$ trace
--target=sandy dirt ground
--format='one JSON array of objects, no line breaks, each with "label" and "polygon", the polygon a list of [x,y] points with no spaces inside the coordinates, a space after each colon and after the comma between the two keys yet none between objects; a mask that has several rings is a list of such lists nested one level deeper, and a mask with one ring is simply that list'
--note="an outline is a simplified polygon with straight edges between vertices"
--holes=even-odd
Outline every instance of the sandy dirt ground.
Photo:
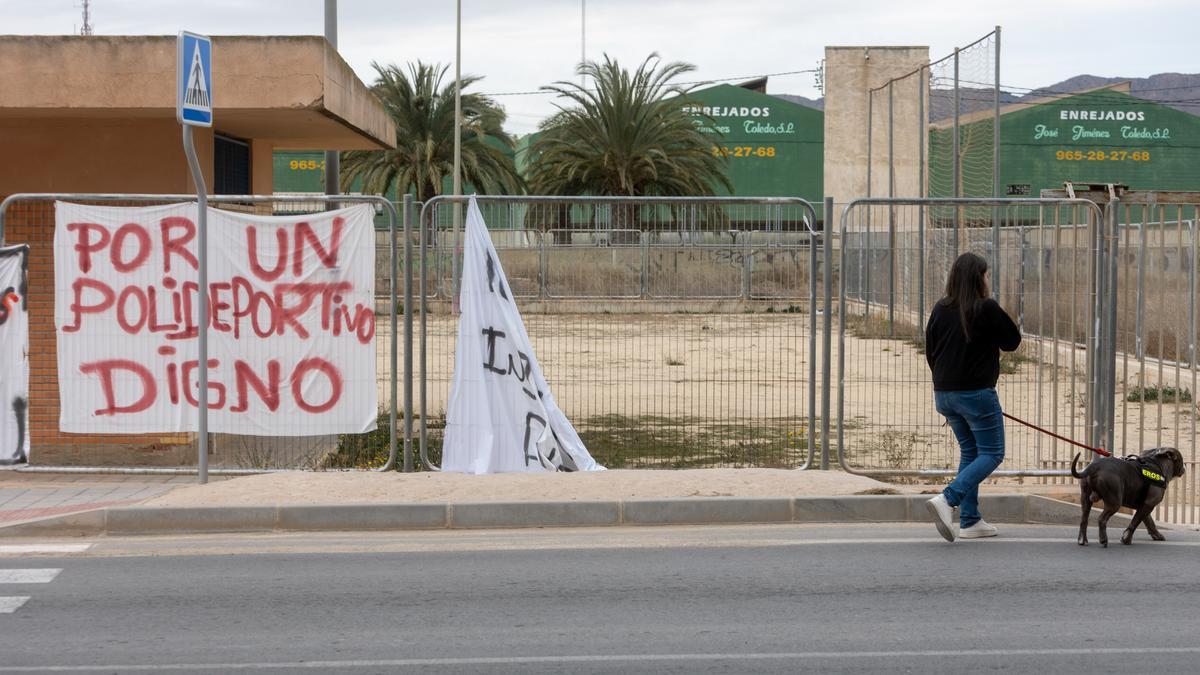
[{"label": "sandy dirt ground", "polygon": [[445,502],[568,501],[687,497],[763,497],[824,496],[919,491],[916,486],[894,486],[861,476],[831,471],[824,472],[764,469],[699,469],[666,471],[648,470],[619,470],[598,472],[473,475],[447,473],[287,472],[241,477],[203,485],[181,487],[147,502],[145,506],[239,506],[293,504]]},{"label": "sandy dirt ground", "polygon": [[[530,315],[525,317],[531,340],[559,404],[577,427],[601,425],[615,417],[662,423],[703,420],[733,424],[768,421],[801,429],[809,411],[809,322],[806,314],[746,314],[631,315],[581,314]],[[933,393],[924,357],[913,344],[897,339],[860,338],[848,332],[844,360],[844,439],[854,466],[924,468],[947,466],[958,459],[953,439],[933,407]],[[1014,373],[1002,375],[999,387],[1005,411],[1075,439],[1085,437],[1086,366],[1081,352],[1071,358],[1069,347],[1038,346],[1030,340]],[[1137,448],[1171,444],[1188,448],[1199,427],[1194,404],[1131,403],[1123,399],[1116,401],[1117,445]],[[452,374],[456,322],[447,317],[430,317],[428,345],[428,412],[433,418],[444,414]],[[1030,429],[1010,424],[1008,468],[1063,468],[1076,450]],[[1193,378],[1189,371],[1147,369],[1142,379],[1122,361],[1117,372],[1128,392],[1138,385],[1157,383],[1191,389]],[[831,417],[837,413],[840,352],[836,332],[832,340]]]},{"label": "sandy dirt ground", "polygon": [[[807,313],[757,312],[752,314],[710,313],[637,314],[624,313],[552,314],[529,313],[524,317],[536,352],[560,406],[580,431],[667,429],[717,435],[733,448],[724,464],[739,464],[738,443],[781,446],[773,457],[783,465],[803,463],[809,416],[810,328]],[[906,340],[858,337],[852,329],[846,335],[844,363],[844,442],[849,465],[860,468],[954,468],[959,454],[953,438],[934,408],[928,368],[918,348]],[[1084,439],[1086,368],[1083,352],[1066,345],[1038,345],[1029,340],[1014,371],[1000,377],[1001,402],[1008,412],[1072,438]],[[1194,403],[1132,403],[1121,398],[1116,404],[1118,454],[1161,445],[1176,445],[1191,458],[1199,422]],[[435,421],[444,414],[452,372],[457,320],[444,316],[428,317],[428,412]],[[1066,469],[1077,449],[1014,423],[1007,424],[1008,450],[1003,469]],[[1121,360],[1117,372],[1127,391],[1140,384],[1162,384],[1194,390],[1192,372],[1148,366],[1140,379],[1137,362]],[[422,484],[444,489],[439,476],[424,476],[409,484],[367,483],[362,499],[398,499],[449,498],[444,493],[426,493]],[[632,496],[689,496],[687,487],[656,492],[660,479],[628,479]],[[840,349],[833,334],[831,412],[837,417]],[[1199,490],[1190,466],[1188,478],[1175,499],[1188,504]],[[738,494],[732,486],[696,484],[690,490]],[[800,487],[785,483],[769,494],[799,494]],[[571,476],[572,485],[588,486],[595,477]],[[837,429],[833,426],[831,444],[836,455]],[[673,462],[674,455],[648,461]],[[1069,479],[1052,479],[1059,484],[1074,483]],[[756,449],[744,455],[754,461]]]}]

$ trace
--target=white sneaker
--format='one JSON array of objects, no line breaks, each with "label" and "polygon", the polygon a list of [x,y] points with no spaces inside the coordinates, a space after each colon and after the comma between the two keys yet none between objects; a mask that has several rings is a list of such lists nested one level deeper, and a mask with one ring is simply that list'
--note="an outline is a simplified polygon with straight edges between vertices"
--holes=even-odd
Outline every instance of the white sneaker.
[{"label": "white sneaker", "polygon": [[997,528],[982,519],[970,527],[960,529],[960,538],[967,539],[993,537],[997,536]]},{"label": "white sneaker", "polygon": [[957,538],[959,529],[957,508],[951,507],[943,495],[939,495],[927,501],[926,505],[940,534],[949,542],[954,542]]}]

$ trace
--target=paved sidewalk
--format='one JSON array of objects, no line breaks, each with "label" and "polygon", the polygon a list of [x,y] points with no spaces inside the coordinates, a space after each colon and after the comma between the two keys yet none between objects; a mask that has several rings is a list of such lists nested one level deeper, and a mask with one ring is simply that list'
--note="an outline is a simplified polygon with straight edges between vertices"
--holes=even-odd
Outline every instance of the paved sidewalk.
[{"label": "paved sidewalk", "polygon": [[31,520],[109,507],[134,505],[155,497],[161,496],[178,487],[195,483],[197,479],[193,476],[114,475],[102,474],[50,474],[6,470],[0,472],[0,526]]}]

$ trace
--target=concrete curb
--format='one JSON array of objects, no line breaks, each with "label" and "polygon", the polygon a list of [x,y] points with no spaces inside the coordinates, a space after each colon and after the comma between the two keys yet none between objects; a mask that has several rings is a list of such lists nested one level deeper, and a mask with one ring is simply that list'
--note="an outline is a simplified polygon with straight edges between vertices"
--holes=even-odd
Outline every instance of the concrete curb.
[{"label": "concrete curb", "polygon": [[[250,507],[117,507],[64,515],[0,527],[0,537],[119,535],[299,531],[373,531],[439,529],[532,528],[557,527],[714,524],[927,522],[928,518],[923,503],[929,495],[856,495],[835,497],[753,498],[723,497],[557,502],[396,503],[392,504],[289,505]],[[990,521],[999,523],[1078,524],[1080,506],[1036,495],[1001,494],[981,496],[981,509]],[[1128,517],[1118,513],[1113,523],[1128,523]],[[1099,510],[1092,509],[1093,525]]]}]

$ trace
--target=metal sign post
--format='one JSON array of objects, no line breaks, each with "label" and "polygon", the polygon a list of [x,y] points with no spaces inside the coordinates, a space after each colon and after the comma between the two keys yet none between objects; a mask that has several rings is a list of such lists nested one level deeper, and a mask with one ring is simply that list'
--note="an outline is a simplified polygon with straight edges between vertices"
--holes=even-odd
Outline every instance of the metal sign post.
[{"label": "metal sign post", "polygon": [[192,130],[193,126],[212,127],[211,39],[181,30],[177,38],[177,119],[182,126],[183,144],[196,191],[198,204],[197,233],[198,287],[198,364],[199,378],[197,435],[198,439],[198,467],[199,483],[204,484],[208,479],[208,293],[207,268],[207,189],[195,149]]}]

